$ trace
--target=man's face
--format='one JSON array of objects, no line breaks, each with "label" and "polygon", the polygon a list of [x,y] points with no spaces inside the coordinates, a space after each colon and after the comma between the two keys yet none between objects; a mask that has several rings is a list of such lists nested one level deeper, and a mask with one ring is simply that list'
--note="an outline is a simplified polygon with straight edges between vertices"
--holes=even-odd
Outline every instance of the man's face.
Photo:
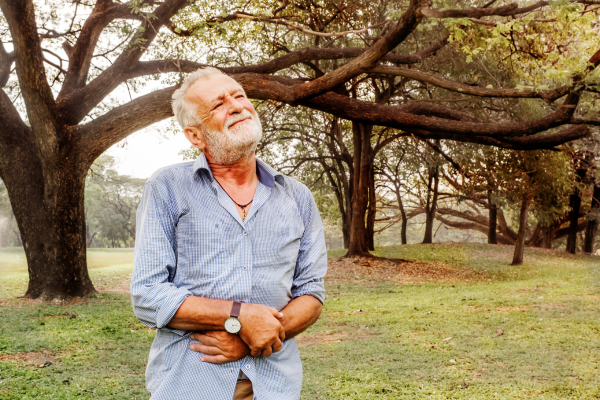
[{"label": "man's face", "polygon": [[[198,81],[187,90],[186,97],[198,105],[198,116],[203,122],[204,128],[190,127],[185,127],[186,135],[195,146],[205,152],[209,161],[219,164],[232,164],[240,159],[253,153],[262,135],[262,129],[257,115],[252,104],[248,99],[240,85],[235,80],[223,75],[212,75]],[[189,136],[190,130],[199,138],[196,144]]]}]

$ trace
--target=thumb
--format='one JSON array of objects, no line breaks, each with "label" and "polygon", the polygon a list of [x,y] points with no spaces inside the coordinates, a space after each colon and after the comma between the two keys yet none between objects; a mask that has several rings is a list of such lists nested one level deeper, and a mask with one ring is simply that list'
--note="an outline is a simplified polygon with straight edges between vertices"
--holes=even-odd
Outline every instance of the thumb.
[{"label": "thumb", "polygon": [[275,308],[271,308],[271,311],[274,317],[278,319],[279,319],[283,318],[283,314],[276,309]]}]

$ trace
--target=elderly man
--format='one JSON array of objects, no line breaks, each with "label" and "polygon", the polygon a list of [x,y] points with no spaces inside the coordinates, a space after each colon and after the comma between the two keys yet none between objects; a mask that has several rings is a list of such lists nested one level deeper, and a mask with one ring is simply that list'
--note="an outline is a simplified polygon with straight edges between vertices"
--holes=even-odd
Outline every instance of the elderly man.
[{"label": "elderly man", "polygon": [[253,106],[238,83],[215,68],[203,68],[191,74],[173,96],[173,110],[188,140],[202,152],[196,161],[167,167],[158,171],[148,180],[138,211],[134,270],[131,283],[131,292],[134,311],[139,320],[158,331],[150,351],[146,375],[147,387],[155,400],[265,399],[282,400],[299,400],[302,381],[302,368],[295,336],[315,322],[320,315],[324,298],[323,280],[327,266],[323,227],[312,195],[304,185],[279,173],[255,157],[255,149],[262,135],[261,125]]}]

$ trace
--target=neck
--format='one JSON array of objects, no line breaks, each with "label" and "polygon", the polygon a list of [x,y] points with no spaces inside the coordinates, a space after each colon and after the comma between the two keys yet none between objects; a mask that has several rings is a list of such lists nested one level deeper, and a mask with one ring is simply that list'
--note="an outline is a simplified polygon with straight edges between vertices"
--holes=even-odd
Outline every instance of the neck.
[{"label": "neck", "polygon": [[230,165],[224,165],[215,163],[210,159],[210,155],[206,154],[206,157],[213,176],[215,178],[221,183],[239,186],[245,186],[254,184],[257,180],[256,165],[256,158],[254,154],[252,154],[239,160],[235,163]]}]

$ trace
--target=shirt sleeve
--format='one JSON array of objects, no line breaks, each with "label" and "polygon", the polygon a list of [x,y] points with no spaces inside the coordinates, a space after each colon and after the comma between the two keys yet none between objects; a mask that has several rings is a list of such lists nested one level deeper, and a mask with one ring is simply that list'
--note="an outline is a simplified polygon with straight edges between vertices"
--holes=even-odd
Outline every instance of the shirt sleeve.
[{"label": "shirt sleeve", "polygon": [[300,245],[291,292],[293,299],[304,295],[311,295],[323,303],[325,298],[324,277],[327,270],[327,253],[326,249],[323,225],[316,204],[312,195],[306,187],[306,198],[305,205],[302,217],[305,228],[304,233],[301,239]]},{"label": "shirt sleeve", "polygon": [[185,299],[192,294],[189,290],[175,286],[172,281],[175,275],[177,264],[177,243],[175,233],[178,212],[175,202],[170,198],[168,190],[162,189],[153,182],[148,182],[145,187],[143,195],[137,211],[136,222],[136,242],[134,256],[134,266],[131,282],[131,295],[134,312],[137,318],[144,324],[151,328],[164,329],[182,335],[187,332],[166,327]]}]

